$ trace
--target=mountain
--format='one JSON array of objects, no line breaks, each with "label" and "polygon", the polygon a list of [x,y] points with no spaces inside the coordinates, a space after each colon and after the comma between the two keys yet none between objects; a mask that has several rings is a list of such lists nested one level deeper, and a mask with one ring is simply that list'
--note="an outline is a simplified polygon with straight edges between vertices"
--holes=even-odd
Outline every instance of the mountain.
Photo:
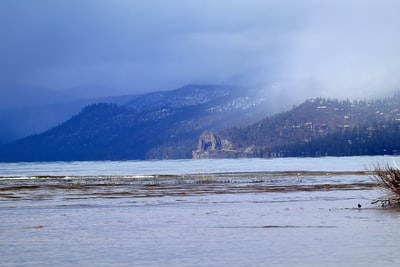
[{"label": "mountain", "polygon": [[40,106],[57,103],[71,101],[76,100],[77,98],[65,92],[63,92],[46,88],[32,86],[28,86],[16,84],[8,84],[2,83],[0,86],[0,109],[12,109],[25,107]]},{"label": "mountain", "polygon": [[3,146],[0,152],[0,161],[44,161],[67,160],[112,160],[166,158],[191,158],[191,152],[196,146],[198,136],[205,130],[219,131],[236,125],[245,126],[277,111],[274,104],[274,99],[264,97],[266,88],[248,88],[229,86],[197,85],[190,85],[171,91],[157,92],[138,96],[121,105],[101,103],[88,106],[79,113],[67,121],[41,134],[34,135]]},{"label": "mountain", "polygon": [[19,85],[0,84],[0,126],[0,145],[34,134],[42,132],[67,120],[80,111],[84,107],[90,104],[101,102],[106,102],[118,104],[124,104],[132,100],[137,95],[130,95],[113,97],[91,98],[80,98],[62,91],[53,90],[37,87],[31,87]]},{"label": "mountain", "polygon": [[[233,151],[251,152],[252,156],[262,157],[303,156],[341,156],[397,154],[400,150],[400,93],[393,97],[379,100],[367,101],[341,101],[321,98],[311,99],[295,107],[289,111],[268,117],[247,127],[231,128],[219,133],[219,139],[228,140]],[[198,151],[200,158],[203,151]]]},{"label": "mountain", "polygon": [[[0,150],[0,161],[8,162],[21,161],[127,160],[192,158],[243,157],[326,156],[368,155],[397,154],[400,150],[400,94],[385,99],[366,101],[341,101],[333,99],[318,98],[310,99],[288,110],[287,105],[287,98],[278,98],[270,92],[268,87],[250,88],[230,86],[202,85],[189,85],[175,90],[150,93],[129,98],[123,97],[114,103],[99,103],[88,105],[68,120],[40,134],[33,135],[2,146]],[[282,112],[284,108],[289,111]]]}]

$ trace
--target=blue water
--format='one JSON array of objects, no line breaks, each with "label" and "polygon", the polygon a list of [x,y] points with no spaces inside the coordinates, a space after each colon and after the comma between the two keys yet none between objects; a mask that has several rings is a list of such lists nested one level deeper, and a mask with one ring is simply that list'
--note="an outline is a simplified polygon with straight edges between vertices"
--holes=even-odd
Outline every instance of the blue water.
[{"label": "blue water", "polygon": [[213,159],[191,160],[170,160],[148,161],[111,161],[89,162],[49,162],[27,163],[0,163],[0,177],[53,176],[134,176],[162,174],[178,175],[193,174],[248,172],[299,171],[324,171],[328,172],[339,171],[364,171],[368,169],[373,169],[374,164],[388,164],[393,165],[393,162],[400,162],[400,158],[391,156],[367,156],[363,157],[338,157],[304,158],[248,159]]},{"label": "blue water", "polygon": [[382,196],[386,193],[375,188],[370,174],[364,171],[373,169],[374,164],[395,164],[398,158],[388,157],[354,157],[350,158],[297,158],[275,159],[142,161],[115,162],[31,163],[0,164],[0,266],[229,266],[400,266],[400,249],[398,225],[400,214],[398,210],[371,204],[372,200]]}]

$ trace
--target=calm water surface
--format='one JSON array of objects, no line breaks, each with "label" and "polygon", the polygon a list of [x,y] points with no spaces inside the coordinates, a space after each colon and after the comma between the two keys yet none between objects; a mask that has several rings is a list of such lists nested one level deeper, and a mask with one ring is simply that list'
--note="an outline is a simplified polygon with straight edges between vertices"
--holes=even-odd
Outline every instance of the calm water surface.
[{"label": "calm water surface", "polygon": [[0,164],[0,266],[233,266],[399,266],[400,233],[398,229],[400,211],[370,204],[372,200],[385,194],[376,189],[366,169],[372,169],[374,164],[393,164],[394,157],[355,157],[351,158],[288,159],[201,160],[129,162],[77,162]]}]

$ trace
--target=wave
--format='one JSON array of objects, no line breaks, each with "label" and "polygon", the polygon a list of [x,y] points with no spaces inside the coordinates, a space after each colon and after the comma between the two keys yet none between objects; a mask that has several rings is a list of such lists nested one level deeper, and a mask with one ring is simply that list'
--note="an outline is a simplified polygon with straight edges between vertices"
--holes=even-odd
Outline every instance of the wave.
[{"label": "wave", "polygon": [[234,178],[247,178],[251,179],[277,177],[301,177],[346,176],[372,175],[372,172],[368,171],[336,171],[332,172],[310,171],[264,171],[262,172],[223,172],[207,173],[185,174],[178,175],[176,174],[162,174],[140,175],[91,175],[87,176],[73,175],[43,175],[21,176],[0,176],[0,180],[73,180],[78,180],[121,179],[133,180],[160,179],[212,179],[223,178],[227,179]]}]

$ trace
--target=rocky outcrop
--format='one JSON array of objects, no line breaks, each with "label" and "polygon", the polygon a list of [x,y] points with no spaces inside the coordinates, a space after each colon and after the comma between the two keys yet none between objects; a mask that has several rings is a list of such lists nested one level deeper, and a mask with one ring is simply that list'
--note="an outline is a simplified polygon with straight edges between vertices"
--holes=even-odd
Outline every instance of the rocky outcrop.
[{"label": "rocky outcrop", "polygon": [[234,150],[232,144],[229,140],[223,139],[219,137],[214,133],[210,131],[204,131],[200,136],[198,141],[197,150],[192,151],[192,158],[196,159],[209,158],[234,158],[251,157],[255,154],[251,151],[244,151]]},{"label": "rocky outcrop", "polygon": [[204,151],[217,150],[221,150],[222,148],[222,146],[220,138],[210,131],[205,131],[200,135],[197,147],[197,150]]}]

